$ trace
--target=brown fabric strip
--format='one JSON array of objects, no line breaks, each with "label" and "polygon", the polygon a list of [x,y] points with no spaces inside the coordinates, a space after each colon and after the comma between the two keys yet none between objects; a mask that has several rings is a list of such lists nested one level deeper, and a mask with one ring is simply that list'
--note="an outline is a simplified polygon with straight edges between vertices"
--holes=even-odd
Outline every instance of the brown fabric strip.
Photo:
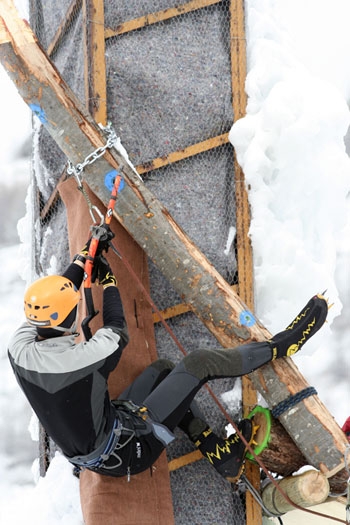
[{"label": "brown fabric strip", "polygon": [[[86,525],[132,525],[137,524],[170,525],[174,523],[170,482],[166,454],[163,453],[151,470],[132,477],[129,483],[126,478],[115,478],[104,476],[88,471],[83,472],[80,478],[81,504]],[[152,315],[152,310],[139,287],[132,278],[121,260],[110,250],[107,258],[117,278],[129,330],[130,340],[115,371],[110,375],[109,388],[111,397],[116,398],[144,368],[157,358]],[[74,179],[69,179],[59,185],[59,192],[66,207],[70,252],[72,256],[80,251],[89,236],[92,221],[87,204]],[[115,235],[117,244],[147,290],[149,289],[147,258],[144,252],[117,220],[112,218],[111,228]],[[93,285],[93,294],[95,309],[102,311],[102,289]],[[86,187],[91,202],[104,214],[105,208],[101,201]],[[93,333],[101,324],[100,314],[89,323]],[[86,316],[83,310],[80,321]]]}]

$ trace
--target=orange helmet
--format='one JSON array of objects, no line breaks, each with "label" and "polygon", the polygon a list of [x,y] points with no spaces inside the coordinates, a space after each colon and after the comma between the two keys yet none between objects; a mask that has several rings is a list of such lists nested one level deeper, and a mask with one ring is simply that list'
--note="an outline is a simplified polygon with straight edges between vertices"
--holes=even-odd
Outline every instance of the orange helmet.
[{"label": "orange helmet", "polygon": [[54,328],[60,325],[77,305],[80,299],[80,293],[71,281],[63,276],[55,275],[51,275],[39,279],[32,283],[26,291],[24,298],[24,308],[27,321],[32,325],[43,328]]}]

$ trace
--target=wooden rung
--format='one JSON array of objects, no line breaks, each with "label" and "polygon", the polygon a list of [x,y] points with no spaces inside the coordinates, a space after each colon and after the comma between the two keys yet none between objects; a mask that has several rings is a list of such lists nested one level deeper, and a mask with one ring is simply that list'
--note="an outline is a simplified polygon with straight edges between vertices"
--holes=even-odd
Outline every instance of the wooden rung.
[{"label": "wooden rung", "polygon": [[197,461],[203,459],[203,457],[202,453],[198,450],[195,450],[182,456],[169,461],[168,463],[168,467],[170,472]]},{"label": "wooden rung", "polygon": [[48,56],[52,56],[52,55],[57,49],[63,37],[67,31],[73,20],[74,16],[77,11],[81,9],[82,4],[82,0],[72,0],[72,1],[68,9],[64,18],[58,28],[52,40],[47,49]]},{"label": "wooden rung", "polygon": [[[160,312],[162,317],[164,320],[175,317],[182,314],[187,312],[190,311],[190,307],[186,304],[182,303],[165,309]],[[153,312],[153,322],[156,323],[161,321],[162,320],[159,316],[157,312]]]},{"label": "wooden rung", "polygon": [[174,17],[181,15],[206,7],[220,3],[222,0],[193,0],[185,4],[180,5],[176,7],[170,8],[143,16],[120,24],[116,29],[108,28],[105,29],[105,39],[106,39],[139,29],[162,21],[168,20]]},{"label": "wooden rung", "polygon": [[[159,312],[164,320],[175,317],[184,313],[191,311],[191,309],[188,304],[184,303],[180,303],[174,306],[170,307],[169,307]],[[153,312],[153,322],[156,323],[161,321],[162,320],[159,316],[157,312]],[[236,293],[237,291],[237,285],[231,285],[231,287]]]},{"label": "wooden rung", "polygon": [[180,150],[173,152],[166,156],[159,157],[148,162],[138,165],[136,169],[140,175],[141,174],[163,167],[172,163],[177,162],[206,151],[210,150],[228,143],[229,142],[228,133],[226,133],[221,135],[213,137],[201,142],[192,145]]}]

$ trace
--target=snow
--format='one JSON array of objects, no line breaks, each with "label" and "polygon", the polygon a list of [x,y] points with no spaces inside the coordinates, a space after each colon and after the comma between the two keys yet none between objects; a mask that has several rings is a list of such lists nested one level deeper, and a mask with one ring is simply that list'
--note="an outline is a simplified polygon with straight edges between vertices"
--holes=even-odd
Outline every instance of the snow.
[{"label": "snow", "polygon": [[[345,357],[346,345],[345,336],[349,342],[349,328],[342,328],[339,335],[336,320],[331,330],[332,322],[340,313],[349,320],[349,309],[342,304],[348,300],[349,288],[348,273],[345,260],[349,257],[350,201],[350,161],[344,142],[350,123],[350,114],[347,102],[350,97],[346,56],[348,35],[344,22],[349,6],[347,2],[336,1],[330,15],[326,2],[308,1],[306,10],[304,1],[248,1],[246,12],[248,27],[246,92],[248,96],[247,115],[232,127],[230,137],[250,188],[249,197],[252,209],[251,236],[253,242],[257,315],[272,333],[280,330],[312,295],[327,290],[326,295],[334,305],[329,311],[328,323],[308,344],[300,355],[295,356],[296,363],[309,382],[316,387],[321,398],[340,424],[346,419],[347,410],[349,366]],[[344,363],[343,381],[335,381],[329,370],[336,367],[337,361]],[[317,23],[311,16],[317,11]]]},{"label": "snow", "polygon": [[[248,73],[246,83],[248,98],[247,116],[233,125],[230,136],[250,187],[249,195],[252,211],[251,235],[254,257],[257,315],[271,332],[282,330],[313,294],[325,291],[333,305],[329,313],[329,321],[293,360],[341,426],[349,414],[349,361],[347,353],[350,342],[350,274],[349,270],[350,252],[350,161],[344,140],[350,124],[350,64],[348,58],[350,5],[348,0],[333,0],[331,10],[327,0],[246,0]],[[6,344],[11,334],[22,320],[22,298],[25,285],[30,279],[30,211],[19,225],[21,241],[14,239],[13,245],[0,249],[2,268],[0,280],[1,308],[0,428],[3,444],[0,455],[0,524],[13,525],[24,522],[29,525],[48,524],[82,525],[78,483],[68,462],[57,453],[44,479],[38,477],[37,443],[31,440],[37,435],[36,421],[17,386],[6,357]],[[1,115],[7,126],[0,129],[3,147],[0,153],[3,175],[1,184],[14,185],[28,181],[29,166],[17,158],[18,146],[29,133],[30,123],[29,112],[4,73],[0,71],[1,89],[9,94],[1,99]],[[240,394],[234,391],[226,395],[235,401]],[[230,235],[227,247],[233,242]]]}]

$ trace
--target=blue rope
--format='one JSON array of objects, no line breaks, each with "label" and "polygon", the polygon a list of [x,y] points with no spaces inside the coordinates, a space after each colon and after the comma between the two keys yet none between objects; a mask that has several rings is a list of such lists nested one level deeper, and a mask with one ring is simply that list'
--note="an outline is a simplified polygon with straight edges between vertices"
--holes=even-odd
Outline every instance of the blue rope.
[{"label": "blue rope", "polygon": [[282,414],[303,400],[313,395],[317,395],[317,390],[313,387],[308,387],[295,394],[290,396],[276,405],[271,411],[272,417],[278,418]]}]

